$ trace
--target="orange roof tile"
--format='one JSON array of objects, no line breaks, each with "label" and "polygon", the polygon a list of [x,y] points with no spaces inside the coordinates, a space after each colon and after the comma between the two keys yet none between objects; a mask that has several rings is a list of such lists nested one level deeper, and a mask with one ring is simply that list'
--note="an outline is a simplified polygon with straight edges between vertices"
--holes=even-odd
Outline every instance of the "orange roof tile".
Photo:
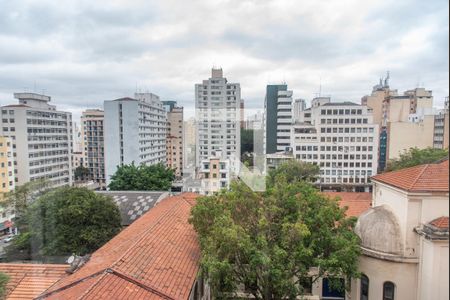
[{"label": "orange roof tile", "polygon": [[448,229],[449,227],[449,217],[440,217],[430,222],[430,224],[440,229]]},{"label": "orange roof tile", "polygon": [[47,289],[57,281],[66,276],[66,270],[68,269],[68,265],[54,264],[24,264],[0,263],[0,272],[7,274],[10,278],[6,287],[6,291],[7,299],[20,299],[24,300],[29,299],[33,299]]},{"label": "orange roof tile", "polygon": [[380,174],[372,177],[372,181],[380,182],[405,190],[411,192],[449,192],[449,166],[448,159],[440,163],[434,164],[426,164]]},{"label": "orange roof tile", "polygon": [[372,194],[365,192],[322,192],[331,198],[339,197],[341,199],[339,203],[341,208],[346,207],[348,208],[346,214],[349,217],[359,217],[360,215],[371,207],[372,199]]},{"label": "orange roof tile", "polygon": [[166,198],[94,253],[89,261],[72,275],[62,279],[39,297],[43,299],[165,299],[188,299],[192,286],[196,279],[199,266],[200,250],[196,234],[192,226],[188,221],[191,208],[198,194],[185,193],[178,196]]}]

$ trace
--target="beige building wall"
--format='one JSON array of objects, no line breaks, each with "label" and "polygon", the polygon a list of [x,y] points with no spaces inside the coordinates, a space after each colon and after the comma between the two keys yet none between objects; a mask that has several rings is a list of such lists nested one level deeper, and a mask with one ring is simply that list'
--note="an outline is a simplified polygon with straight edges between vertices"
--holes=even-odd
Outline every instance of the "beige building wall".
[{"label": "beige building wall", "polygon": [[171,111],[167,113],[168,123],[168,130],[166,142],[166,147],[167,155],[166,153],[167,164],[170,168],[175,169],[175,174],[177,177],[181,177],[183,173],[183,113],[183,107],[174,107]]},{"label": "beige building wall", "polygon": [[14,163],[14,159],[11,139],[6,137],[0,136],[0,202],[3,198],[3,194],[11,191],[15,189]]},{"label": "beige building wall", "polygon": [[398,158],[403,151],[416,147],[420,149],[424,149],[429,147],[433,147],[434,129],[434,116],[430,115],[424,117],[423,121],[417,123],[409,122],[392,122],[388,123],[388,134],[389,138],[388,143],[387,160]]}]

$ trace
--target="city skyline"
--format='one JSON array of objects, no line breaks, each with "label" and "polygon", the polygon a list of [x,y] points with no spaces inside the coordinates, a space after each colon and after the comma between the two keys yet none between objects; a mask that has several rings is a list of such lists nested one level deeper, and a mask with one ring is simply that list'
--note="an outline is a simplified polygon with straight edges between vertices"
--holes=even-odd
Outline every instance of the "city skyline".
[{"label": "city skyline", "polygon": [[439,0],[424,3],[419,1],[370,1],[363,4],[351,0],[337,3],[318,2],[301,6],[294,1],[221,1],[222,9],[217,9],[217,3],[194,1],[188,7],[177,5],[177,1],[153,2],[136,1],[131,4],[119,0],[108,6],[83,2],[60,4],[44,1],[2,2],[0,16],[0,105],[11,103],[13,92],[34,91],[52,96],[52,103],[64,110],[72,111],[75,122],[85,108],[101,108],[103,101],[133,95],[136,90],[147,91],[160,95],[162,100],[177,100],[180,106],[184,106],[188,115],[195,102],[193,84],[208,75],[211,66],[222,67],[231,81],[240,82],[247,109],[263,108],[266,84],[286,82],[294,92],[293,98],[312,99],[321,88],[323,94],[332,96],[333,101],[360,101],[387,71],[391,71],[391,86],[402,91],[420,86],[433,91],[435,107],[443,107],[444,97],[448,95],[448,2]]}]

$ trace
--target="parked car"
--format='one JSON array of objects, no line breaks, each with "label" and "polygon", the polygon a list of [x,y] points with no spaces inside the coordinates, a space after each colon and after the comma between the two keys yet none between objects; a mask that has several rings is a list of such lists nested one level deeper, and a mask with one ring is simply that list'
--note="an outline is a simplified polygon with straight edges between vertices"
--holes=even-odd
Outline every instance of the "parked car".
[{"label": "parked car", "polygon": [[9,243],[13,238],[13,236],[9,236],[2,241],[5,243]]}]

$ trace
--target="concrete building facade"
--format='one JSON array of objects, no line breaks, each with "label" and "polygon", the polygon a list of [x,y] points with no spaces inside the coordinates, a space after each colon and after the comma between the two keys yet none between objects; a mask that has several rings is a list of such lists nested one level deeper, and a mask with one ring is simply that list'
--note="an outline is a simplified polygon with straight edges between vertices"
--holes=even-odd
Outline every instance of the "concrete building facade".
[{"label": "concrete building facade", "polygon": [[195,96],[196,100],[195,104],[196,118],[196,166],[198,170],[204,161],[216,156],[216,152],[220,151],[223,160],[230,160],[230,167],[235,174],[239,173],[240,161],[240,117],[241,91],[239,83],[229,83],[227,79],[223,75],[222,69],[213,69],[211,77],[200,84],[195,84]]},{"label": "concrete building facade", "polygon": [[183,108],[184,107],[180,107],[174,106],[167,113],[167,133],[166,148],[167,152],[166,157],[166,162],[167,166],[175,170],[175,175],[179,178],[183,176],[184,147],[184,143],[183,139],[184,135]]},{"label": "concrete building facade", "polygon": [[15,93],[14,97],[18,99],[20,103],[13,105],[9,105],[1,107],[1,117],[0,134],[10,138],[12,143],[14,158],[17,164],[14,170],[16,185],[21,185],[30,181],[41,179],[45,179],[49,181],[50,185],[54,187],[72,184],[72,159],[71,159],[73,143],[72,128],[72,117],[71,113],[61,111],[57,111],[55,106],[49,104],[51,99],[49,96],[32,93]]},{"label": "concrete building facade", "polygon": [[439,149],[448,149],[449,145],[450,132],[449,123],[449,99],[450,98],[446,97],[445,102],[445,108],[441,110],[435,115],[434,122],[434,130],[433,147]]},{"label": "concrete building facade", "polygon": [[166,160],[166,144],[167,124],[166,120],[167,116],[163,106],[158,96],[151,93],[136,93],[134,98],[122,98],[115,100],[104,102],[104,133],[105,155],[105,167],[106,185],[108,185],[111,177],[116,171],[118,166],[132,163],[139,164],[151,165],[160,163],[165,164]]},{"label": "concrete building facade", "polygon": [[321,98],[312,100],[312,107],[301,112],[299,118],[292,127],[291,138],[294,158],[320,166],[320,180],[319,184],[322,190],[351,191],[369,191],[371,184],[369,178],[377,173],[378,125],[373,123],[372,110],[366,106],[359,105],[351,102],[330,102],[330,98]]},{"label": "concrete building facade", "polygon": [[201,164],[200,172],[201,182],[200,193],[207,195],[217,192],[221,189],[228,188],[231,180],[230,165],[230,159],[224,159],[222,153],[218,151],[208,159],[203,160]]},{"label": "concrete building facade", "polygon": [[97,109],[88,109],[82,113],[81,120],[82,151],[83,160],[82,165],[89,169],[89,180],[91,180],[98,184],[101,189],[106,188],[105,161],[104,138],[104,111]]},{"label": "concrete building facade", "polygon": [[2,200],[4,194],[14,190],[15,186],[15,178],[14,174],[15,162],[13,154],[13,144],[11,138],[0,136],[0,200]]}]

